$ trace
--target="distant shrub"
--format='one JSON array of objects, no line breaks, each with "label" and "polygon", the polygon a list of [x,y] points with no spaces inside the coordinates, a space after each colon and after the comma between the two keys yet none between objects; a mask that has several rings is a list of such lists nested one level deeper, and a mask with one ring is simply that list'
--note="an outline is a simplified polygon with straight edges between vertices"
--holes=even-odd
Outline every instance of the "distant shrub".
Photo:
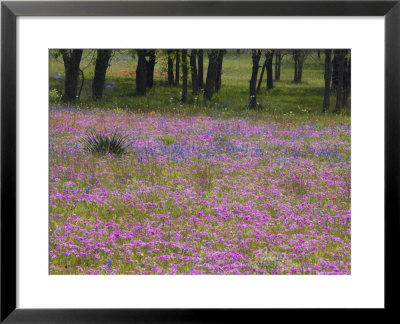
[{"label": "distant shrub", "polygon": [[127,137],[119,134],[114,130],[111,134],[97,133],[91,133],[86,136],[83,140],[83,147],[85,151],[94,154],[98,155],[102,155],[111,154],[119,156],[126,152],[127,144]]},{"label": "distant shrub", "polygon": [[54,88],[55,89],[50,90],[49,93],[49,99],[51,103],[60,103],[62,99],[62,95],[58,90]]}]

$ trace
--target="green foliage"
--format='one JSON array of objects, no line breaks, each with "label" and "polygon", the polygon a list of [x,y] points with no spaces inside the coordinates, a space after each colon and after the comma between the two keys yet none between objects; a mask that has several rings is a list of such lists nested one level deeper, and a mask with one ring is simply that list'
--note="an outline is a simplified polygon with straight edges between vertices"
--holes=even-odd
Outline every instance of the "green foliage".
[{"label": "green foliage", "polygon": [[62,99],[62,93],[55,88],[49,91],[49,99],[50,103],[53,103],[60,104]]},{"label": "green foliage", "polygon": [[159,140],[163,142],[164,144],[169,145],[174,144],[176,140],[171,136],[167,136],[163,137],[161,136],[157,138]]},{"label": "green foliage", "polygon": [[61,55],[61,51],[59,50],[49,50],[50,57],[55,57],[53,58],[58,59]]},{"label": "green foliage", "polygon": [[127,51],[129,55],[130,54],[132,58],[132,59],[136,60],[137,58],[137,50],[131,49],[133,50],[129,50]]},{"label": "green foliage", "polygon": [[83,141],[83,147],[85,152],[91,153],[95,155],[103,155],[110,154],[118,156],[122,155],[126,151],[127,145],[127,137],[121,135],[116,132],[118,131],[114,131],[109,135],[102,133],[91,133],[87,134]]},{"label": "green foliage", "polygon": [[[249,89],[249,82],[252,64],[250,51],[242,50],[239,55],[234,51],[228,51],[224,56],[222,76],[222,86],[219,92],[215,93],[211,101],[204,101],[202,90],[197,96],[193,96],[190,90],[191,86],[191,78],[189,72],[188,81],[188,97],[185,103],[181,103],[181,87],[169,87],[166,76],[168,55],[166,50],[157,50],[157,62],[155,66],[154,87],[144,96],[135,96],[135,73],[137,62],[133,58],[135,50],[120,50],[115,52],[106,75],[106,82],[115,81],[115,89],[104,89],[102,101],[95,100],[91,97],[92,87],[89,82],[93,79],[94,68],[90,67],[85,70],[85,83],[82,90],[81,96],[74,105],[79,107],[116,108],[122,108],[142,112],[150,112],[154,111],[164,114],[198,115],[203,114],[214,116],[248,115]],[[324,52],[319,59],[315,53],[310,53],[304,61],[302,83],[292,83],[294,64],[292,55],[284,51],[282,61],[280,81],[274,81],[274,88],[267,91],[263,82],[257,97],[261,113],[276,115],[312,115],[321,113],[324,91]],[[52,76],[57,72],[64,74],[64,68],[63,63],[51,56],[50,61],[50,89],[56,89],[62,94],[64,82],[53,80]],[[90,55],[84,51],[84,57],[82,57],[82,66],[87,66],[90,60]],[[336,93],[332,91],[330,100],[332,111],[335,106],[336,100]],[[204,54],[204,81],[206,80],[208,57]],[[350,116],[350,106],[344,108],[340,114]],[[49,103],[59,105],[57,100]],[[175,51],[170,55],[175,56]]]}]

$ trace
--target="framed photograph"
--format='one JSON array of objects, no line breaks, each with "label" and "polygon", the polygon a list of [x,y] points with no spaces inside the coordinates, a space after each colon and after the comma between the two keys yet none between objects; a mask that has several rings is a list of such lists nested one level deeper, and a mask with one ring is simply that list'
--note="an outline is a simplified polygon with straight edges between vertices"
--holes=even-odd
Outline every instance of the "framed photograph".
[{"label": "framed photograph", "polygon": [[234,322],[240,314],[255,319],[273,309],[392,309],[395,301],[390,297],[398,285],[392,251],[399,234],[399,78],[400,4],[396,1],[72,1],[3,1],[1,9],[1,323],[56,322],[84,323],[89,322]]}]

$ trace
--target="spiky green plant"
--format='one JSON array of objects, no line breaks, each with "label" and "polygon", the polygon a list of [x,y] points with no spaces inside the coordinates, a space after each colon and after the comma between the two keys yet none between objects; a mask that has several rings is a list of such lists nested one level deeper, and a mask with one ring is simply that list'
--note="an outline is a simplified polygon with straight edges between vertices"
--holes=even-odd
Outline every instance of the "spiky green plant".
[{"label": "spiky green plant", "polygon": [[117,133],[117,131],[113,131],[111,134],[99,133],[91,133],[87,134],[83,141],[83,147],[84,151],[97,155],[101,155],[112,154],[118,156],[122,155],[126,152],[127,144],[127,136],[124,136]]}]

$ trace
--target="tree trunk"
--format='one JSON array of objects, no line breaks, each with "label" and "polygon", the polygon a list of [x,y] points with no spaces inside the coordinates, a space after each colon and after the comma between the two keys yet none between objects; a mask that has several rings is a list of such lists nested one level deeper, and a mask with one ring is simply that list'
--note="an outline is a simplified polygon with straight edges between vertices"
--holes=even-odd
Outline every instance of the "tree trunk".
[{"label": "tree trunk", "polygon": [[170,87],[172,86],[174,82],[173,65],[173,60],[172,56],[173,52],[172,50],[167,50],[168,60],[168,69],[167,67],[168,73],[168,84]]},{"label": "tree trunk", "polygon": [[61,50],[63,58],[65,71],[65,82],[64,86],[65,86],[64,90],[66,99],[68,100],[77,99],[77,89],[78,83],[79,67],[83,51],[84,50],[76,49],[74,50]]},{"label": "tree trunk", "polygon": [[345,59],[344,71],[343,82],[343,106],[347,106],[348,104],[348,99],[350,95],[351,87],[351,57]]},{"label": "tree trunk", "polygon": [[82,89],[84,84],[85,79],[84,78],[84,74],[83,69],[82,71],[79,67],[79,71],[81,74],[81,83],[77,97],[80,98]]},{"label": "tree trunk", "polygon": [[278,75],[276,79],[276,80],[280,80],[281,65],[282,61],[282,54],[279,50],[279,56],[278,71]]},{"label": "tree trunk", "polygon": [[297,83],[298,81],[298,50],[294,50],[293,52],[294,64],[294,82]]},{"label": "tree trunk", "polygon": [[193,96],[197,96],[198,94],[198,76],[196,62],[197,50],[193,49],[192,51],[191,49],[190,60],[191,71],[192,81],[192,92]]},{"label": "tree trunk", "polygon": [[106,73],[111,56],[112,50],[97,50],[97,56],[95,65],[95,69],[92,90],[92,97],[95,99],[100,100],[102,97],[103,92]]},{"label": "tree trunk", "polygon": [[281,51],[279,50],[277,50],[275,56],[275,81],[279,81],[280,79],[280,73],[281,55]]},{"label": "tree trunk", "polygon": [[332,64],[331,59],[331,50],[329,49],[330,50],[325,50],[325,70],[324,74],[325,86],[324,95],[323,108],[322,112],[325,113],[329,110],[330,106],[330,90],[331,72],[331,68]]},{"label": "tree trunk", "polygon": [[338,66],[336,52],[335,50],[335,55],[332,62],[333,69],[332,74],[332,89],[335,90],[337,89],[338,81]]},{"label": "tree trunk", "polygon": [[180,55],[179,50],[176,50],[176,67],[175,80],[175,84],[173,85],[178,86],[179,86],[180,70]]},{"label": "tree trunk", "polygon": [[344,63],[344,59],[346,54],[346,50],[335,50],[335,56],[337,56],[338,72],[338,78],[337,91],[336,102],[335,113],[339,114],[341,110],[341,108],[343,97],[343,83]]},{"label": "tree trunk", "polygon": [[267,60],[265,60],[264,64],[263,64],[260,76],[257,87],[257,93],[261,92],[260,91],[262,82],[265,69],[267,64]]},{"label": "tree trunk", "polygon": [[146,61],[147,67],[147,81],[146,79],[147,84],[147,88],[151,89],[154,83],[154,69],[156,62],[155,50],[150,50],[146,52],[149,57],[149,59],[150,60]]},{"label": "tree trunk", "polygon": [[207,52],[209,60],[208,68],[207,73],[207,77],[204,92],[204,99],[209,100],[211,100],[212,97],[214,92],[217,74],[218,64],[218,50],[208,50]]},{"label": "tree trunk", "polygon": [[147,62],[145,57],[146,55],[146,50],[137,50],[138,58],[138,62],[136,72],[136,93],[140,95],[144,95],[146,93],[147,81],[147,74],[148,76],[147,69]]},{"label": "tree trunk", "polygon": [[267,87],[267,91],[268,90],[273,88],[273,71],[272,73],[273,67],[272,69],[273,63],[273,59],[274,51],[269,49],[266,55],[266,63],[267,79],[266,83]]},{"label": "tree trunk", "polygon": [[302,81],[302,77],[303,65],[305,58],[306,53],[305,52],[304,50],[299,50],[298,59],[298,70],[297,75],[298,81],[296,82],[301,83]]},{"label": "tree trunk", "polygon": [[218,51],[217,66],[217,73],[215,87],[215,92],[217,92],[219,91],[221,87],[222,77],[222,73],[223,57],[226,51],[224,50],[220,50]]},{"label": "tree trunk", "polygon": [[259,67],[259,63],[261,56],[261,50],[252,50],[252,63],[253,61],[252,73],[250,81],[249,80],[250,86],[250,97],[249,108],[254,109],[257,107],[256,90],[257,76]]},{"label": "tree trunk", "polygon": [[305,61],[306,51],[304,50],[295,50],[293,51],[294,63],[294,82],[297,83],[301,83],[302,81],[302,74],[304,59]]},{"label": "tree trunk", "polygon": [[203,70],[203,51],[201,48],[198,52],[198,83],[199,89],[203,89],[204,85]]},{"label": "tree trunk", "polygon": [[186,102],[187,96],[187,78],[188,74],[187,55],[187,50],[182,50],[182,99],[181,97],[182,102]]}]

